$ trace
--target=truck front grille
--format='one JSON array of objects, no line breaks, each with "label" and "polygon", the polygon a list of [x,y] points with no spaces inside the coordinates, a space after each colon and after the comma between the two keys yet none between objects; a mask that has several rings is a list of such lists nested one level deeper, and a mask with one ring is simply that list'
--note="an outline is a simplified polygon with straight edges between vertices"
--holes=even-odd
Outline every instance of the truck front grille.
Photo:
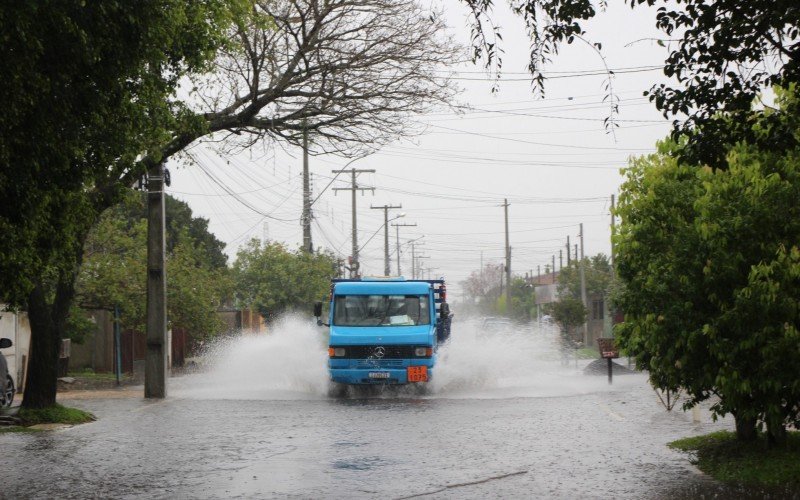
[{"label": "truck front grille", "polygon": [[[337,356],[338,359],[382,360],[393,359],[402,359],[417,358],[414,354],[415,348],[420,346],[412,345],[349,345],[347,346],[342,346],[345,350],[345,356],[341,357]],[[334,348],[339,346],[330,346]]]}]

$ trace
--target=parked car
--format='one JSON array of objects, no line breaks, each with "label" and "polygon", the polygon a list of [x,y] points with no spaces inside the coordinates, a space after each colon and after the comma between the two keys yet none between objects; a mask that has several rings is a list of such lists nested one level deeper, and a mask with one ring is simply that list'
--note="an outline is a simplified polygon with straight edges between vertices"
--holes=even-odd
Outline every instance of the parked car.
[{"label": "parked car", "polygon": [[483,319],[481,326],[481,334],[506,333],[511,333],[514,329],[514,324],[509,320],[505,318],[491,317],[487,317]]},{"label": "parked car", "polygon": [[[8,366],[4,355],[0,355],[0,407],[6,407],[12,404],[15,392],[15,388],[13,380],[11,376],[8,372]],[[11,340],[3,337],[0,341],[0,349],[5,349],[10,347],[13,345]]]}]

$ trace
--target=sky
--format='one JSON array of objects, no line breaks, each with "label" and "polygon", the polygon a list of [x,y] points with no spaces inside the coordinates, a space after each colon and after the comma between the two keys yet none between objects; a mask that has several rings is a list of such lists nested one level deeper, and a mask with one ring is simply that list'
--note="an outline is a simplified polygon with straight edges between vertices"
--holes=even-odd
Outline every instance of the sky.
[{"label": "sky", "polygon": [[[390,219],[405,214],[391,223],[418,225],[399,228],[402,274],[410,276],[411,240],[417,240],[415,253],[424,255],[425,277],[445,277],[456,300],[462,299],[460,283],[483,264],[504,262],[504,199],[508,199],[509,227],[513,274],[542,271],[555,259],[559,267],[559,250],[566,252],[567,236],[573,245],[578,242],[579,224],[584,224],[584,255],[610,254],[610,198],[619,191],[628,157],[653,153],[657,141],[667,136],[671,125],[642,94],[655,83],[668,82],[660,70],[668,50],[651,40],[664,35],[654,28],[655,9],[629,7],[617,0],[586,27],[590,42],[601,42],[606,65],[616,72],[612,82],[619,101],[618,128],[610,135],[602,122],[609,114],[605,88],[604,60],[585,42],[565,46],[546,69],[545,97],[535,95],[526,68],[529,45],[522,23],[499,1],[493,17],[503,30],[503,73],[493,94],[493,81],[480,64],[467,63],[453,69],[462,91],[457,102],[469,105],[472,111],[457,113],[449,108],[409,119],[422,123],[424,132],[417,137],[402,139],[348,166],[377,171],[358,175],[359,186],[376,188],[358,195],[358,235],[363,275],[382,275],[384,270],[383,212],[369,206],[402,205],[402,209],[389,210]],[[231,264],[239,247],[252,238],[282,242],[292,249],[302,244],[302,150],[284,144],[266,143],[242,154],[223,156],[207,145],[197,143],[190,148],[193,164],[171,163],[172,184],[166,192],[188,203],[196,215],[209,219],[209,230],[225,243]],[[325,248],[345,259],[351,254],[351,192],[331,189],[349,187],[349,174],[334,180],[332,171],[349,163],[348,159],[329,155],[311,157],[313,212],[312,237],[315,248]],[[466,6],[455,1],[440,3],[454,37],[465,45],[470,41]],[[396,227],[390,227],[391,271],[396,274]]]}]

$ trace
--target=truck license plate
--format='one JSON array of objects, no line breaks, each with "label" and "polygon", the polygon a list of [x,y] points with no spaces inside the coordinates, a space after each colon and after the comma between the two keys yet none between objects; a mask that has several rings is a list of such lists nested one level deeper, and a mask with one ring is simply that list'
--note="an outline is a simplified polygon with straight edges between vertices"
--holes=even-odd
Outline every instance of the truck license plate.
[{"label": "truck license plate", "polygon": [[368,377],[372,379],[387,379],[391,376],[389,372],[369,372]]},{"label": "truck license plate", "polygon": [[411,366],[407,368],[407,376],[408,382],[428,382],[427,366]]}]

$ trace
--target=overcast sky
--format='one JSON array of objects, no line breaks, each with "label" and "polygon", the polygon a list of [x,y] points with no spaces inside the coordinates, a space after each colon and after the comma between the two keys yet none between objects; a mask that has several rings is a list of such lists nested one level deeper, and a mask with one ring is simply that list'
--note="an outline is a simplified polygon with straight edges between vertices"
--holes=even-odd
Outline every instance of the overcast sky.
[{"label": "overcast sky", "polygon": [[[610,197],[617,192],[622,180],[619,169],[627,164],[628,156],[652,153],[656,141],[666,136],[671,126],[641,94],[655,83],[667,81],[660,70],[667,50],[648,38],[664,36],[654,28],[654,11],[643,8],[632,9],[614,0],[608,10],[587,26],[591,42],[601,42],[607,65],[617,72],[612,84],[620,100],[619,125],[614,136],[607,133],[602,122],[609,114],[605,102],[603,60],[585,43],[566,46],[547,69],[546,98],[535,98],[526,69],[528,45],[521,23],[499,1],[494,16],[503,28],[503,75],[496,93],[491,92],[492,82],[480,66],[465,64],[457,69],[458,84],[465,90],[458,99],[475,110],[460,114],[444,109],[433,114],[409,118],[426,124],[425,134],[400,141],[350,165],[377,172],[359,175],[359,185],[376,189],[358,197],[359,246],[366,244],[360,254],[363,274],[383,274],[383,210],[370,210],[370,205],[402,205],[403,209],[390,211],[390,218],[405,212],[406,216],[393,222],[418,225],[400,228],[402,273],[410,277],[411,251],[406,241],[424,236],[419,251],[430,257],[423,262],[434,277],[444,276],[458,294],[458,284],[483,263],[501,263],[504,258],[503,198],[508,198],[512,270],[516,275],[545,268],[566,244],[567,235],[576,244],[579,223],[585,224],[585,254],[610,253]],[[253,237],[283,242],[294,249],[301,244],[302,158],[300,149],[271,143],[248,154],[222,156],[201,143],[190,150],[198,165],[170,165],[173,181],[168,193],[189,203],[196,215],[210,219],[210,230],[226,244],[231,263],[239,246]],[[312,233],[315,248],[327,248],[345,259],[351,252],[351,201],[349,192],[320,191],[329,184],[335,170],[350,160],[324,155],[310,158],[315,203]],[[454,37],[466,44],[469,36],[465,6],[454,2],[443,4]],[[395,227],[390,230],[392,269],[396,273]],[[331,187],[349,187],[349,175],[335,181]],[[220,183],[250,206],[245,206],[224,190]]]}]

